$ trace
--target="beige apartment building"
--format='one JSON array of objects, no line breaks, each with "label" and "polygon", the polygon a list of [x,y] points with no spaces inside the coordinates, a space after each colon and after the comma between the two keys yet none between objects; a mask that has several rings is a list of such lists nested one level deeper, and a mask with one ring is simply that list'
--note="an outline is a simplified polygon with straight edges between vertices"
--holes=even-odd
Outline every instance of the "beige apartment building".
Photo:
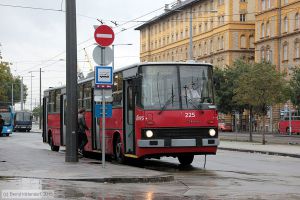
[{"label": "beige apartment building", "polygon": [[255,36],[256,51],[255,52],[255,61],[260,62],[264,60],[272,62],[277,68],[286,73],[288,78],[292,72],[292,68],[299,66],[300,62],[300,0],[256,0],[256,21],[255,25],[256,29]]},{"label": "beige apartment building", "polygon": [[[220,67],[229,66],[233,64],[234,60],[240,58],[250,61],[254,61],[254,56],[255,48],[254,44],[255,40],[255,4],[248,0],[190,0],[182,1],[178,0],[174,5],[166,5],[165,12],[136,28],[136,30],[140,30],[140,59],[142,62],[147,61],[182,61],[192,59],[198,61],[208,62]],[[192,37],[192,42],[189,41]],[[190,49],[192,53],[190,56]]]},{"label": "beige apartment building", "polygon": [[[256,0],[255,4],[256,6],[255,40],[255,61],[257,62],[268,61],[277,66],[277,69],[286,74],[287,79],[289,79],[292,73],[294,67],[300,67],[300,0]],[[288,105],[280,105],[274,106],[272,112],[269,113],[270,123],[269,128],[274,131],[277,127],[277,123],[280,117],[280,110],[282,110]]]}]

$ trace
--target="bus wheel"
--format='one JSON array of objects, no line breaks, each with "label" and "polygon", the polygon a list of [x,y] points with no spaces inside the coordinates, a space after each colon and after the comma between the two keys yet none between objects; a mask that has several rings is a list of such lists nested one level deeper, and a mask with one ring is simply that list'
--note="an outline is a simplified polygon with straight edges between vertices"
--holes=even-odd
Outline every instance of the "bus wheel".
[{"label": "bus wheel", "polygon": [[52,151],[54,151],[58,152],[59,150],[59,146],[54,145],[52,136],[50,134],[49,140],[49,144],[51,148]]},{"label": "bus wheel", "polygon": [[194,157],[194,155],[190,154],[186,154],[188,155],[180,155],[179,154],[178,159],[181,165],[186,166],[190,165],[193,161]]},{"label": "bus wheel", "polygon": [[114,143],[115,147],[115,160],[119,163],[124,163],[125,160],[124,157],[122,149],[122,144],[120,136],[116,136],[116,142]]}]

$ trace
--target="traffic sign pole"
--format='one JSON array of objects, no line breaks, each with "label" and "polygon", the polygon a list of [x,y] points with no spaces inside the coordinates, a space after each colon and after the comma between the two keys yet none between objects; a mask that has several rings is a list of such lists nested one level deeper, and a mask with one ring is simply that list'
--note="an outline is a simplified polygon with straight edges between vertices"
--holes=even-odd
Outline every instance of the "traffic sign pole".
[{"label": "traffic sign pole", "polygon": [[[105,101],[104,88],[102,88],[102,167],[105,168],[105,143],[106,139],[105,128]],[[101,52],[102,50],[101,57],[101,64],[104,65],[105,54],[104,56],[105,48],[103,47],[101,47]]]},{"label": "traffic sign pole", "polygon": [[[109,46],[113,43],[114,39],[114,34],[113,30],[108,26],[106,25],[102,25],[95,29],[94,36],[95,40],[101,47],[101,65],[104,66],[105,64],[105,47]],[[105,143],[106,139],[105,128],[105,91],[104,93],[105,87],[102,87],[102,167],[105,168]],[[97,75],[98,71],[95,70],[96,75],[95,80],[95,88],[96,88],[99,77]],[[113,80],[112,74],[110,74],[111,81],[112,80]],[[105,76],[109,76],[109,75],[105,74]],[[107,85],[111,85],[113,83],[111,83]],[[109,70],[112,72],[113,68],[112,70]],[[102,84],[104,83],[99,83]]]}]

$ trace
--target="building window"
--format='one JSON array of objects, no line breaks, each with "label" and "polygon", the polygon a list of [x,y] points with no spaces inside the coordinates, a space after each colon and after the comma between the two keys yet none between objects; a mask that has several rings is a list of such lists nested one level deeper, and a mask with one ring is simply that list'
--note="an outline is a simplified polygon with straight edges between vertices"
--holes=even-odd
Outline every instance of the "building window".
[{"label": "building window", "polygon": [[198,55],[201,56],[202,55],[201,42],[199,45],[199,50]]},{"label": "building window", "polygon": [[284,19],[284,32],[287,33],[288,31],[288,19],[287,15]]},{"label": "building window", "polygon": [[210,40],[210,53],[213,53],[213,40]]},{"label": "building window", "polygon": [[245,35],[242,35],[240,39],[240,47],[241,49],[246,48],[246,39]]},{"label": "building window", "polygon": [[268,9],[272,8],[271,7],[271,0],[268,0]]},{"label": "building window", "polygon": [[261,0],[261,6],[263,12],[266,8],[266,0]]},{"label": "building window", "polygon": [[221,48],[219,49],[223,50],[224,48],[224,39],[222,35],[221,40]]},{"label": "building window", "polygon": [[288,4],[288,0],[284,0],[284,3],[285,5]]},{"label": "building window", "polygon": [[300,57],[300,40],[298,39],[296,39],[295,42],[294,46],[295,44],[295,59],[299,59]]},{"label": "building window", "polygon": [[298,30],[300,25],[299,20],[299,13],[296,13],[295,18],[295,30]]},{"label": "building window", "polygon": [[263,22],[261,25],[261,38],[264,38],[265,36],[265,26]]},{"label": "building window", "polygon": [[283,61],[287,61],[288,59],[288,43],[286,43],[288,42],[284,43],[283,48]]},{"label": "building window", "polygon": [[265,50],[263,46],[261,49],[261,62],[264,62],[265,60]]},{"label": "building window", "polygon": [[245,22],[246,20],[246,14],[240,14],[240,20],[241,22]]},{"label": "building window", "polygon": [[266,30],[267,28],[266,32],[266,36],[270,37],[270,25],[269,20],[266,24]]},{"label": "building window", "polygon": [[250,48],[255,48],[254,41],[254,37],[252,34],[249,38],[249,44]]},{"label": "building window", "polygon": [[271,62],[271,51],[269,46],[267,46],[266,55],[266,60],[267,62]]}]

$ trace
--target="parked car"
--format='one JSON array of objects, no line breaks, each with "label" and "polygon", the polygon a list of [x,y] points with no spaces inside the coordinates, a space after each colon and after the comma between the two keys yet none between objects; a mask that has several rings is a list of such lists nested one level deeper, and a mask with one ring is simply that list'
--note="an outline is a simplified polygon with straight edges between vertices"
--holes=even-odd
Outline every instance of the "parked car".
[{"label": "parked car", "polygon": [[232,124],[230,123],[226,123],[222,122],[218,124],[218,129],[221,131],[226,132],[224,131],[232,132]]}]

